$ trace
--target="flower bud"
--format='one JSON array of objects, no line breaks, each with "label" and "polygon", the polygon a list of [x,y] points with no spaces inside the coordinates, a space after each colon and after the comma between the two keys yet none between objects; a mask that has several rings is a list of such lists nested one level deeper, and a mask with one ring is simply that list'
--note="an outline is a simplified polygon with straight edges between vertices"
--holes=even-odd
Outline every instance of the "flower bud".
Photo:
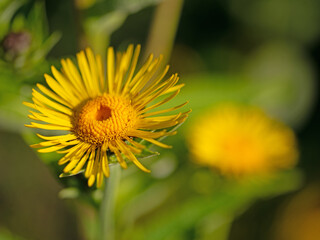
[{"label": "flower bud", "polygon": [[2,47],[5,53],[10,56],[14,58],[21,54],[25,52],[29,49],[31,42],[31,35],[27,32],[11,32],[5,36],[2,42]]}]

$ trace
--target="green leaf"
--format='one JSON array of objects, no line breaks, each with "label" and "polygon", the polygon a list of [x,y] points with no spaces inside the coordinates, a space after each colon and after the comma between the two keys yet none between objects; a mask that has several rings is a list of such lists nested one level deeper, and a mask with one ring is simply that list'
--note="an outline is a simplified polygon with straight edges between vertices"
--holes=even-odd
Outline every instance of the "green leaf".
[{"label": "green leaf", "polygon": [[12,18],[17,11],[25,2],[24,0],[1,0],[0,3],[0,38],[1,38],[6,34],[9,29],[10,22]]},{"label": "green leaf", "polygon": [[32,60],[35,64],[43,59],[44,59],[49,52],[57,43],[61,38],[62,34],[58,32],[54,32],[41,44],[31,57],[31,62]]}]

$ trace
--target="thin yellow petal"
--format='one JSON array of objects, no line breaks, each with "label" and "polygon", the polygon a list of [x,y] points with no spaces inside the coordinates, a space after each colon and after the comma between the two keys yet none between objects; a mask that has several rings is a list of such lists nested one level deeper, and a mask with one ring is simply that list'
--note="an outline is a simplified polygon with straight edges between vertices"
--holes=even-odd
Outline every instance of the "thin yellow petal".
[{"label": "thin yellow petal", "polygon": [[96,95],[95,91],[93,88],[93,81],[92,76],[90,72],[87,60],[84,52],[82,50],[81,52],[77,54],[77,59],[83,82],[84,82],[84,84],[90,97],[95,97]]},{"label": "thin yellow petal", "polygon": [[153,54],[150,54],[143,66],[142,66],[136,75],[135,75],[130,83],[129,88],[130,88],[136,84],[141,78],[145,73],[149,67],[153,59]]},{"label": "thin yellow petal", "polygon": [[169,149],[173,147],[172,146],[165,144],[154,139],[150,138],[142,138],[145,140],[160,147]]},{"label": "thin yellow petal", "polygon": [[61,149],[67,147],[64,145],[60,145],[59,143],[59,145],[46,148],[42,149],[38,149],[37,151],[41,153],[45,153],[54,152]]},{"label": "thin yellow petal", "polygon": [[63,173],[68,173],[73,169],[74,169],[77,164],[78,164],[80,160],[77,156],[77,158],[73,158],[66,166],[63,170],[65,172]]},{"label": "thin yellow petal", "polygon": [[80,143],[71,148],[64,151],[58,151],[58,153],[68,153],[63,157],[58,161],[59,166],[60,165],[62,165],[69,161],[73,156],[78,155],[81,153],[81,148],[86,144],[82,143]]},{"label": "thin yellow petal", "polygon": [[65,130],[70,131],[71,129],[70,127],[66,127],[58,125],[50,124],[41,124],[33,122],[31,122],[31,125],[24,125],[27,127],[32,128],[36,128],[50,130]]},{"label": "thin yellow petal", "polygon": [[106,152],[103,153],[102,164],[102,168],[103,172],[106,177],[109,177],[110,173],[108,160]]},{"label": "thin yellow petal", "polygon": [[88,159],[90,154],[92,151],[93,150],[89,149],[88,150],[86,153],[81,159],[78,163],[76,167],[70,172],[73,174],[75,174],[82,170],[83,166],[84,166]]},{"label": "thin yellow petal", "polygon": [[91,187],[92,187],[95,181],[95,175],[91,175],[88,180],[88,186]]},{"label": "thin yellow petal", "polygon": [[100,55],[96,55],[96,59],[98,71],[99,77],[100,88],[101,92],[104,92],[105,88],[105,72],[101,57]]},{"label": "thin yellow petal", "polygon": [[72,75],[72,79],[74,83],[74,85],[78,87],[79,91],[81,91],[82,96],[85,98],[89,97],[88,90],[85,86],[83,81],[77,68],[70,59],[67,59],[66,62],[71,75]]},{"label": "thin yellow petal", "polygon": [[79,103],[79,99],[75,93],[74,95],[75,89],[65,77],[53,66],[51,68],[52,73],[57,81],[58,81],[60,85],[64,91],[64,96],[66,96],[66,100],[67,100],[73,104],[73,106],[74,106]]},{"label": "thin yellow petal", "polygon": [[46,95],[58,102],[64,105],[70,107],[68,108],[72,108],[73,107],[71,103],[70,105],[70,102],[66,101],[59,96],[54,93],[42,85],[41,84],[37,84],[37,86],[40,90],[41,91]]},{"label": "thin yellow petal", "polygon": [[128,141],[134,146],[141,149],[144,149],[146,146],[139,143],[128,137],[126,137],[124,138]]},{"label": "thin yellow petal", "polygon": [[85,177],[88,178],[92,173],[93,168],[94,164],[95,154],[95,149],[92,149],[90,157],[88,161],[88,162],[85,173]]},{"label": "thin yellow petal", "polygon": [[47,117],[42,115],[42,114],[31,111],[29,112],[33,115],[28,115],[29,118],[34,120],[41,121],[48,123],[49,123],[62,126],[69,127],[70,127],[71,129],[72,125],[70,121],[58,118]]},{"label": "thin yellow petal", "polygon": [[91,74],[91,79],[94,92],[96,96],[101,95],[99,83],[98,76],[98,69],[95,56],[90,48],[86,48],[86,53],[88,60],[89,65]]},{"label": "thin yellow petal", "polygon": [[69,108],[65,107],[62,105],[52,101],[45,97],[41,94],[35,90],[33,88],[33,92],[32,94],[34,97],[36,99],[43,104],[44,104],[55,109],[68,115],[72,115],[72,111]]},{"label": "thin yellow petal", "polygon": [[64,135],[54,136],[45,136],[38,134],[37,135],[38,137],[44,140],[53,140],[58,141],[62,140],[60,141],[65,141],[72,140],[78,138],[75,135],[71,134]]},{"label": "thin yellow petal", "polygon": [[145,138],[158,138],[163,136],[167,134],[167,132],[165,131],[156,132],[144,131],[139,130],[135,129],[133,129],[127,133],[129,134],[127,135],[141,138],[147,137]]},{"label": "thin yellow petal", "polygon": [[128,75],[127,79],[125,83],[121,94],[123,95],[127,93],[128,91],[128,86],[131,85],[131,81],[135,71],[139,56],[141,47],[141,45],[137,45],[135,49],[131,64],[130,69],[128,71]]},{"label": "thin yellow petal", "polygon": [[117,159],[120,164],[121,167],[126,169],[127,168],[127,164],[123,158],[121,154],[117,148],[117,147],[110,146],[110,150],[115,153]]},{"label": "thin yellow petal", "polygon": [[121,150],[122,154],[123,152],[125,156],[130,160],[139,168],[143,171],[148,172],[150,172],[150,170],[143,166],[137,159],[134,155],[127,147],[127,145],[120,140],[116,141],[118,145],[118,146]]},{"label": "thin yellow petal", "polygon": [[107,70],[108,88],[108,93],[112,94],[111,93],[113,92],[114,74],[115,67],[114,60],[114,51],[112,47],[110,47],[108,48],[107,57]]}]

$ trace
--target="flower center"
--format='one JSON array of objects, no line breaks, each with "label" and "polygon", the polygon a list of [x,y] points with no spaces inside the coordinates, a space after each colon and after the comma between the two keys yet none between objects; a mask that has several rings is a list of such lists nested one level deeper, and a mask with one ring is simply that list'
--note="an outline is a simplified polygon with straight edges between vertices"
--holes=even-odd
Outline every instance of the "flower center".
[{"label": "flower center", "polygon": [[127,136],[127,132],[134,127],[138,119],[136,110],[132,106],[129,100],[128,100],[119,96],[106,95],[89,100],[75,110],[73,122],[73,131],[78,137],[82,141],[93,144],[100,145],[107,141],[111,141],[117,139],[121,139]]},{"label": "flower center", "polygon": [[105,106],[101,106],[99,110],[97,111],[96,116],[96,120],[98,121],[102,121],[106,120],[111,117],[111,109],[109,107]]}]

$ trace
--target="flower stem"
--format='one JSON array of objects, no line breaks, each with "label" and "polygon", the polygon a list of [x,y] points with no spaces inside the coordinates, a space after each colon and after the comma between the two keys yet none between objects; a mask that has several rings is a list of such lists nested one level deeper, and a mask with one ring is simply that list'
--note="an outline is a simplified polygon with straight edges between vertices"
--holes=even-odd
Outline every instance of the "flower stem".
[{"label": "flower stem", "polygon": [[146,50],[145,54],[147,57],[150,53],[154,53],[157,57],[157,55],[162,54],[166,57],[163,62],[165,65],[169,60],[175,37],[177,29],[183,4],[183,0],[163,0],[157,7],[153,18],[148,38]]},{"label": "flower stem", "polygon": [[115,164],[110,166],[110,178],[106,179],[103,196],[100,209],[100,239],[98,240],[114,240],[115,238],[115,226],[114,217],[115,203],[117,192],[118,186],[120,182],[121,174],[121,168],[119,164]]}]

